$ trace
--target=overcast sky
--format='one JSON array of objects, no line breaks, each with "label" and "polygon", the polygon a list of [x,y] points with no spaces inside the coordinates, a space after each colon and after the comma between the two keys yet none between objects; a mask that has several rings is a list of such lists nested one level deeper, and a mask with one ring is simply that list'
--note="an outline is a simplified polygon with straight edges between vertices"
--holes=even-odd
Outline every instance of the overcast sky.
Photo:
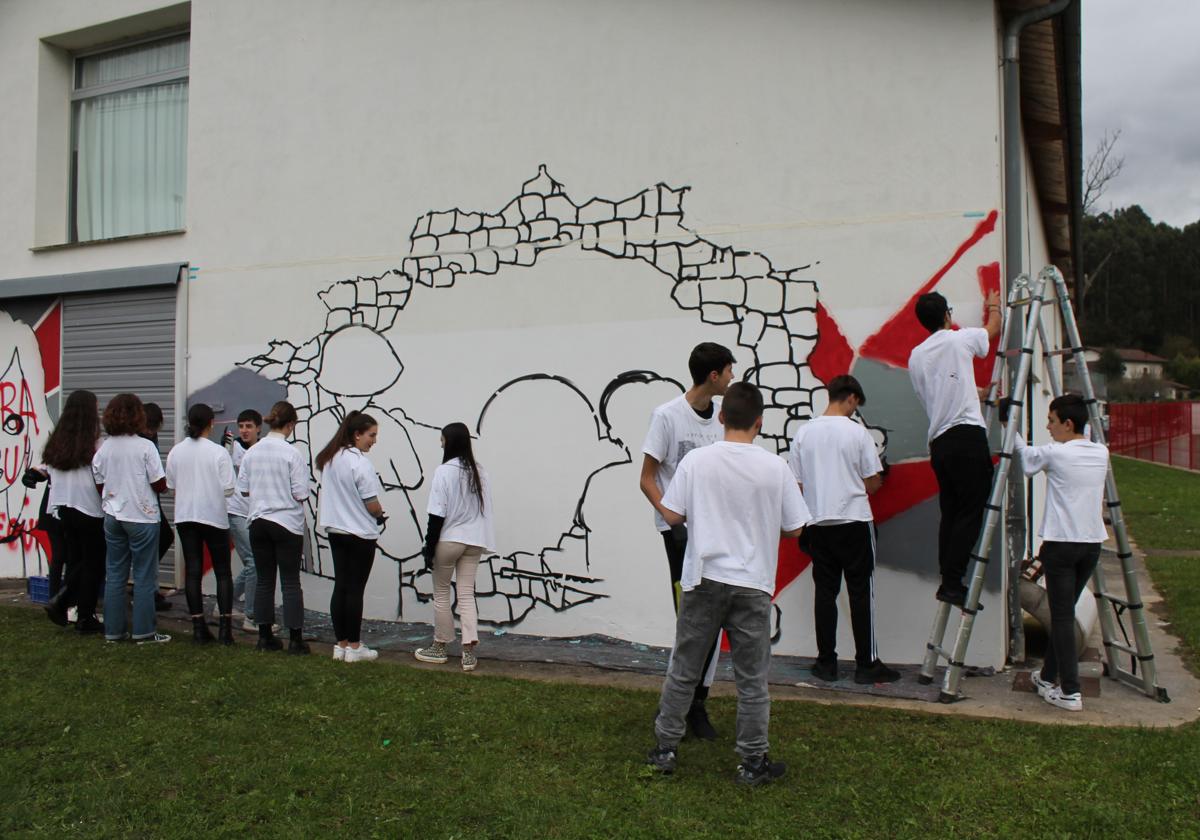
[{"label": "overcast sky", "polygon": [[1097,211],[1138,204],[1155,220],[1181,227],[1200,220],[1200,0],[1082,0],[1082,38],[1084,161],[1092,154],[1104,131],[1121,130],[1115,153],[1125,156],[1125,168],[1099,201]]}]

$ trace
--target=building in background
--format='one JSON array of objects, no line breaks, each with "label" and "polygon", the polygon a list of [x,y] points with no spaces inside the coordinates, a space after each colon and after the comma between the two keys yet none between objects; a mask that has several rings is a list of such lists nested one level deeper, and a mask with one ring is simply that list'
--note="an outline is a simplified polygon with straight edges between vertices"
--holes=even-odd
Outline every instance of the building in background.
[{"label": "building in background", "polygon": [[[167,409],[166,448],[190,400],[212,403],[222,421],[285,397],[301,409],[298,445],[315,452],[352,407],[380,419],[380,443],[372,452],[391,517],[367,595],[369,615],[427,620],[431,586],[418,555],[441,425],[466,421],[493,479],[499,547],[482,565],[476,591],[483,620],[537,634],[598,633],[662,645],[674,633],[668,579],[650,509],[637,489],[641,446],[651,409],[686,386],[688,350],[705,339],[733,347],[737,374],[760,385],[768,398],[762,445],[781,453],[798,424],[824,409],[824,381],[848,370],[862,381],[870,398],[862,417],[893,469],[874,505],[878,530],[877,619],[883,659],[915,662],[923,654],[936,584],[936,489],[924,437],[926,422],[903,368],[921,332],[910,311],[914,296],[932,288],[948,296],[962,325],[980,324],[983,295],[1007,277],[1054,262],[1071,278],[1078,258],[1079,8],[1024,30],[1021,65],[1024,264],[1004,267],[1001,40],[1006,19],[1032,2],[689,3],[387,2],[89,3],[16,1],[0,7],[0,95],[7,126],[0,166],[7,199],[0,208],[0,330],[19,357],[43,436],[63,392],[133,390]],[[775,618],[777,651],[799,654],[813,650],[809,562],[792,541],[782,545]],[[1007,624],[1002,607],[980,614],[971,659],[996,666],[1005,659]],[[310,532],[305,588],[319,605],[331,585],[324,535]],[[42,557],[9,544],[0,548],[0,575],[30,574]],[[991,564],[985,599],[1002,604],[1003,564]],[[35,437],[18,445],[21,459],[37,459]]]}]

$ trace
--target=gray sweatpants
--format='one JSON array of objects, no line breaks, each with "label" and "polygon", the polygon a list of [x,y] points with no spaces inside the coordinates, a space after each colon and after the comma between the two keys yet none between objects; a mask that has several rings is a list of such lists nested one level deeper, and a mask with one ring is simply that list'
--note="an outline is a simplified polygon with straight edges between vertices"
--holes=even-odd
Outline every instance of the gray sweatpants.
[{"label": "gray sweatpants", "polygon": [[702,579],[697,587],[682,594],[673,657],[663,686],[655,729],[658,744],[675,748],[685,733],[685,717],[693,701],[695,687],[702,678],[708,652],[719,629],[724,629],[730,642],[736,687],[738,695],[736,751],[744,758],[767,753],[770,703],[767,678],[770,655],[770,595],[764,591]]}]

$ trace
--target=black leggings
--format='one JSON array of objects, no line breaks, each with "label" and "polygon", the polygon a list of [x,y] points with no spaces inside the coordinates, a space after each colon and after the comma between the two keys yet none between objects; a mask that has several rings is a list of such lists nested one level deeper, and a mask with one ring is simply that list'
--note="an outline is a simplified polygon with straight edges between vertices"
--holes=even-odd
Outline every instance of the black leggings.
[{"label": "black leggings", "polygon": [[993,478],[993,465],[986,432],[982,427],[971,425],[958,425],[950,428],[930,443],[931,464],[939,485],[940,520],[938,542],[940,572],[943,586],[953,590],[961,589],[972,551],[980,534]]},{"label": "black leggings", "polygon": [[336,639],[353,643],[360,643],[364,593],[374,561],[377,541],[346,534],[328,533],[333,562],[335,579],[330,606],[330,612]]},{"label": "black leggings", "polygon": [[186,572],[185,591],[189,611],[192,616],[202,616],[204,611],[201,587],[203,572],[203,548],[207,546],[217,584],[217,595],[219,612],[223,617],[232,613],[232,588],[230,534],[229,530],[198,522],[177,522],[176,526],[184,559]]},{"label": "black leggings", "polygon": [[301,534],[295,534],[279,524],[264,518],[257,518],[249,524],[250,543],[257,573],[254,616],[260,627],[273,625],[275,617],[275,588],[278,575],[283,598],[284,625],[290,630],[299,631],[303,626],[303,597],[300,578],[300,571],[305,541]]},{"label": "black leggings", "polygon": [[64,606],[76,606],[80,619],[94,616],[100,587],[105,577],[107,547],[104,532],[104,518],[90,516],[74,508],[64,506],[59,509],[62,531],[61,540],[64,550],[66,564],[64,583],[65,595]]}]

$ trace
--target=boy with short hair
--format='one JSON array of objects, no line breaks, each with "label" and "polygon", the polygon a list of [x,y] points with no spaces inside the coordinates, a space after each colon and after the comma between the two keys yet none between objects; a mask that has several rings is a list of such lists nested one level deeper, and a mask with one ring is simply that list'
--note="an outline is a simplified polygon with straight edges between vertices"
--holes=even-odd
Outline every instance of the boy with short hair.
[{"label": "boy with short hair", "polygon": [[882,487],[882,464],[870,433],[852,417],[866,401],[861,384],[851,375],[839,375],[827,383],[828,406],[824,414],[801,425],[791,445],[789,462],[813,519],[800,539],[800,547],[811,557],[814,588],[814,618],[818,657],[811,673],[819,679],[833,683],[839,679],[836,645],[838,615],[837,600],[843,576],[846,582],[856,654],[855,683],[868,685],[899,680],[900,674],[877,658],[873,618],[875,548],[873,516],[868,497]]},{"label": "boy with short hair", "polygon": [[1089,419],[1086,402],[1078,395],[1063,395],[1050,402],[1047,427],[1053,442],[1039,446],[1027,446],[1021,434],[1016,435],[1015,452],[1026,475],[1046,472],[1047,488],[1044,514],[1039,534],[1043,541],[1039,554],[1044,572],[1051,616],[1050,641],[1041,670],[1031,672],[1031,678],[1040,696],[1052,705],[1070,711],[1082,711],[1075,632],[1075,606],[1098,562],[1101,546],[1107,535],[1103,520],[1102,507],[1110,456],[1106,446],[1088,440],[1082,433]]},{"label": "boy with short hair", "polygon": [[938,540],[938,557],[941,583],[935,595],[939,600],[963,607],[967,591],[963,581],[973,547],[980,533],[993,476],[992,459],[974,376],[973,359],[987,357],[991,340],[999,335],[1001,323],[998,291],[986,297],[988,317],[983,328],[955,329],[946,299],[937,292],[920,295],[914,307],[916,317],[931,334],[910,353],[908,367],[912,384],[929,418],[928,438],[931,464],[939,486],[940,522]]},{"label": "boy with short hair", "polygon": [[[231,534],[242,568],[234,581],[233,599],[245,596],[243,630],[249,632],[258,632],[258,627],[255,621],[254,599],[257,583],[256,569],[249,537],[248,522],[249,500],[240,493],[235,493],[227,497],[227,512],[229,516]],[[223,442],[229,449],[236,477],[246,451],[258,441],[263,420],[261,414],[253,409],[245,409],[237,416],[237,436],[235,437],[226,429]]]},{"label": "boy with short hair", "polygon": [[[675,613],[679,611],[679,586],[689,531],[682,525],[671,527],[664,518],[661,503],[662,496],[668,489],[681,459],[691,450],[722,440],[723,432],[719,414],[720,400],[732,380],[734,357],[726,347],[712,342],[705,342],[695,346],[690,355],[688,365],[693,384],[686,392],[654,410],[643,448],[644,459],[640,476],[641,490],[655,509],[656,526],[662,535],[667,556]],[[708,740],[716,739],[717,734],[707,716],[705,702],[715,675],[717,660],[717,636],[711,642],[703,680],[696,686],[694,700],[687,719],[692,735]]]},{"label": "boy with short hair", "polygon": [[784,460],[753,443],[762,426],[763,400],[760,390],[746,382],[730,385],[720,407],[724,440],[688,452],[681,460],[659,508],[668,525],[690,524],[680,583],[682,590],[673,656],[661,694],[655,728],[657,747],[648,755],[648,764],[668,775],[675,769],[677,748],[714,637],[724,628],[730,643],[738,696],[737,729],[738,783],[754,786],[767,783],[785,774],[785,764],[771,762],[768,754],[769,696],[767,680],[771,649],[770,612],[776,577],[779,537],[797,537],[810,517],[799,489]]}]

